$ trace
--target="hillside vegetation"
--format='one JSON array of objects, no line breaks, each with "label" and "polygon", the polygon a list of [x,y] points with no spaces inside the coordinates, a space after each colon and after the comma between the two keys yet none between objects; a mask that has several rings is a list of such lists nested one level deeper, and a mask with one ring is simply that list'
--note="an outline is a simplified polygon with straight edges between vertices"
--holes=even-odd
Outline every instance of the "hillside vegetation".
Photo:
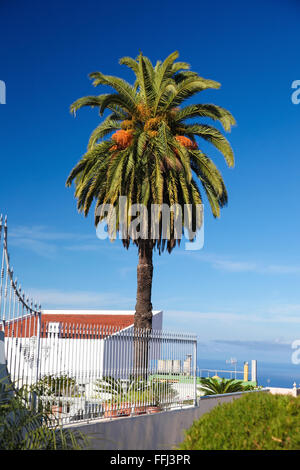
[{"label": "hillside vegetation", "polygon": [[272,395],[266,392],[260,393],[248,393],[230,403],[223,404],[216,407],[196,421],[186,433],[185,438],[179,447],[180,450],[300,450],[300,397],[296,398],[289,396]]}]

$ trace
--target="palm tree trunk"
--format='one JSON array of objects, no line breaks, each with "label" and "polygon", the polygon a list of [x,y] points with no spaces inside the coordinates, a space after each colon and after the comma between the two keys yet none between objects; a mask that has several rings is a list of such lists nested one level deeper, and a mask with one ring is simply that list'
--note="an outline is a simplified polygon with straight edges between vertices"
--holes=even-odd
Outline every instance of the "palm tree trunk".
[{"label": "palm tree trunk", "polygon": [[135,312],[134,327],[140,329],[152,329],[152,310],[151,295],[152,289],[153,267],[152,260],[153,246],[151,240],[141,240],[139,244],[139,262],[137,268],[137,300],[135,308]]},{"label": "palm tree trunk", "polygon": [[151,241],[147,240],[141,240],[139,244],[139,262],[137,268],[137,300],[135,309],[134,328],[135,333],[134,348],[134,366],[136,375],[141,378],[146,379],[148,366],[148,353],[149,337],[152,327],[152,310],[151,295],[152,289],[153,267],[152,260],[153,246]]}]

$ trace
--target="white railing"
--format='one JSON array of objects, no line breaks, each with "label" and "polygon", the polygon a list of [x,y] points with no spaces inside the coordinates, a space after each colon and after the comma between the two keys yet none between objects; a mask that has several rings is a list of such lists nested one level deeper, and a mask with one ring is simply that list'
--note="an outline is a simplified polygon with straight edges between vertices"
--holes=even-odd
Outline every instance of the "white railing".
[{"label": "white railing", "polygon": [[236,365],[235,366],[234,369],[221,369],[215,368],[205,369],[202,367],[197,366],[197,377],[207,378],[216,376],[220,378],[229,379],[234,379],[240,381],[257,383],[257,360],[252,358],[251,363],[251,369],[249,363],[250,362],[244,362],[243,370],[237,370],[236,364],[238,363],[235,359],[234,362],[226,361]]},{"label": "white railing", "polygon": [[34,335],[35,331],[24,325],[30,320],[22,317],[22,321],[7,321],[5,325],[5,345],[8,369],[12,380],[20,388],[30,390],[40,408],[54,415],[62,423],[66,423],[97,418],[112,418],[118,416],[147,413],[190,405],[196,403],[196,337],[192,335],[155,331],[136,330],[132,326],[122,330],[97,324],[77,324],[58,322],[41,322],[39,339]]},{"label": "white railing", "polygon": [[209,369],[197,368],[197,377],[205,377],[209,378],[210,377],[217,376],[221,378],[233,379],[242,380],[244,374],[244,370],[229,370],[213,369]]}]

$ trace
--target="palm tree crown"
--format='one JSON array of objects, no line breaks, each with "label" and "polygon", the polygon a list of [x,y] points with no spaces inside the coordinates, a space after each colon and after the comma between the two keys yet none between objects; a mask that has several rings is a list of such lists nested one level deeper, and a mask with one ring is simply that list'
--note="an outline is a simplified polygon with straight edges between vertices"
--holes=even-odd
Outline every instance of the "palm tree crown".
[{"label": "palm tree crown", "polygon": [[[209,142],[221,152],[230,168],[234,165],[234,156],[229,142],[217,128],[197,121],[197,118],[210,118],[221,123],[225,131],[229,131],[235,120],[229,111],[213,104],[183,104],[187,99],[206,89],[221,87],[218,82],[200,77],[196,72],[190,72],[188,63],[176,61],[179,52],[174,52],[162,62],[158,61],[154,67],[149,59],[140,53],[136,60],[129,57],[122,58],[119,62],[131,68],[135,75],[135,83],[132,85],[120,78],[96,72],[90,74],[94,86],[106,85],[112,88],[115,92],[80,98],[71,105],[71,110],[75,115],[77,110],[85,106],[98,107],[101,115],[108,109],[110,113],[91,134],[86,153],[70,173],[67,182],[68,187],[75,181],[75,195],[78,201],[78,210],[88,214],[93,201],[96,200],[95,224],[101,221],[96,209],[103,204],[111,204],[116,210],[116,230],[120,228],[119,209],[119,196],[127,196],[128,206],[139,203],[149,207],[153,204],[181,205],[189,204],[193,207],[203,202],[199,186],[203,187],[214,216],[219,217],[221,208],[227,203],[227,192],[220,172],[210,158],[199,149],[198,137]],[[166,246],[170,253],[176,244],[171,218],[171,235],[167,241],[160,236],[152,241],[152,246],[158,248],[160,253]],[[130,241],[130,233],[122,242],[128,248]],[[126,223],[130,224],[131,216],[128,211]],[[132,240],[135,244],[139,245],[139,240]],[[186,222],[183,218],[183,227]]]}]

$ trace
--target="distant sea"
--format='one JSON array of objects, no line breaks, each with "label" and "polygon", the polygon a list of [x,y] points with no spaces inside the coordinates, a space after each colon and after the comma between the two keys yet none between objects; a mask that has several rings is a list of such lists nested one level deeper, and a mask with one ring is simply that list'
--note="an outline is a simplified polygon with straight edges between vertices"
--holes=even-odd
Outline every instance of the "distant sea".
[{"label": "distant sea", "polygon": [[[274,387],[283,387],[292,388],[295,381],[298,387],[300,387],[300,365],[295,365],[291,363],[286,364],[282,363],[270,363],[257,361],[257,371],[258,385]],[[227,362],[223,360],[209,360],[199,359],[197,362],[198,369],[225,370],[231,370],[234,378],[234,366],[225,363]],[[243,362],[238,362],[236,367],[239,372],[243,370]],[[249,362],[249,378],[251,381],[251,362]],[[236,379],[241,379],[244,377],[240,374],[238,374]],[[224,374],[224,377],[230,378],[230,374]],[[210,374],[210,376],[215,374]]]}]

